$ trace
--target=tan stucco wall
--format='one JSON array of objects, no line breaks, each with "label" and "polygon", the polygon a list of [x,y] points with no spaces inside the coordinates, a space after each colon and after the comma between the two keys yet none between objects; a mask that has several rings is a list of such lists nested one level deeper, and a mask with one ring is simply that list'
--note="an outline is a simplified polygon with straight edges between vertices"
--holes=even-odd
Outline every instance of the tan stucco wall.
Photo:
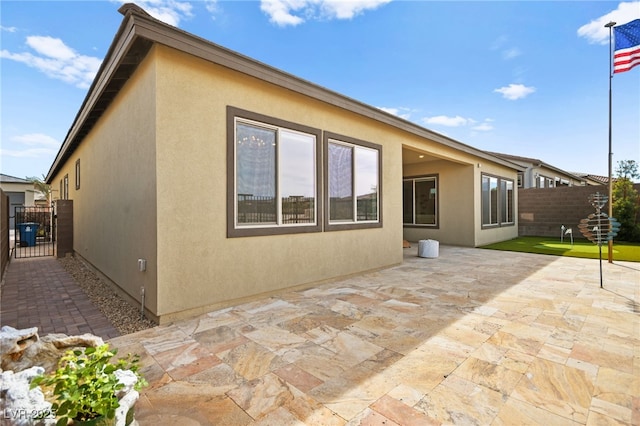
[{"label": "tan stucco wall", "polygon": [[[401,144],[389,137],[381,126],[344,111],[252,78],[247,77],[166,48],[155,50],[158,60],[157,172],[158,190],[158,248],[159,314],[164,315],[221,303],[245,297],[396,264],[402,262],[401,189]],[[382,145],[383,171],[383,228],[277,236],[226,238],[226,109],[228,105],[277,118],[337,133]]]},{"label": "tan stucco wall", "polygon": [[[145,286],[145,304],[152,312],[156,312],[156,212],[155,157],[155,65],[147,59],[126,84],[86,138],[52,181],[53,188],[58,190],[60,181],[67,173],[69,177],[69,199],[74,200],[74,250],[135,300],[140,300],[140,287]],[[80,158],[80,190],[75,189],[75,162]],[[138,257],[147,259],[147,272],[138,272]]]},{"label": "tan stucco wall", "polygon": [[439,213],[440,225],[438,229],[404,227],[404,239],[415,242],[424,239],[434,239],[444,244],[468,246],[479,246],[518,237],[517,214],[515,224],[501,227],[482,228],[481,179],[483,173],[513,180],[515,197],[514,207],[517,212],[517,171],[486,159],[478,157],[462,151],[456,151],[432,142],[410,138],[404,141],[406,147],[412,151],[447,159],[414,164],[404,164],[402,176],[407,177],[438,173],[439,204]]},{"label": "tan stucco wall", "polygon": [[474,235],[474,176],[472,164],[462,164],[444,160],[437,160],[424,163],[404,165],[403,176],[408,177],[434,174],[438,174],[439,228],[421,227],[404,227],[404,239],[415,242],[424,239],[433,239],[445,244],[468,246],[475,246]]}]

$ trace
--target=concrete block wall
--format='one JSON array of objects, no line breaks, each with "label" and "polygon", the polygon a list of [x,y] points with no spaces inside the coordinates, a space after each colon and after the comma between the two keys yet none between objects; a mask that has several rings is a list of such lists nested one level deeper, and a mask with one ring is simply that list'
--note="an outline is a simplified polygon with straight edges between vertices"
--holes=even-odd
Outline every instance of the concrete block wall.
[{"label": "concrete block wall", "polygon": [[[583,238],[578,228],[580,220],[595,212],[588,199],[590,195],[599,192],[608,196],[608,186],[573,186],[571,187],[543,188],[541,189],[535,188],[519,189],[518,198],[519,236],[526,236],[560,237],[562,225],[573,230],[574,238]],[[635,189],[640,191],[640,184],[634,184]],[[604,208],[604,212],[608,214],[608,203]]]}]

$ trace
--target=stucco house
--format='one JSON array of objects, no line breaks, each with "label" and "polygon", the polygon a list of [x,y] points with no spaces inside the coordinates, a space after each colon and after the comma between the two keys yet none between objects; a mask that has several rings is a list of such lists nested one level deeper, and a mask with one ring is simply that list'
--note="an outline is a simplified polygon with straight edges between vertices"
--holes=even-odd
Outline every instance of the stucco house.
[{"label": "stucco house", "polygon": [[501,153],[496,153],[492,152],[492,154],[522,166],[525,169],[518,173],[518,188],[551,188],[563,186],[575,186],[598,185],[602,183],[583,175],[569,172],[538,159]]},{"label": "stucco house", "polygon": [[14,219],[15,207],[32,206],[36,205],[36,192],[34,189],[34,184],[29,180],[4,174],[0,174],[0,188],[9,196],[9,229],[14,229]]},{"label": "stucco house", "polygon": [[580,177],[584,179],[587,185],[589,186],[608,185],[609,180],[608,176],[604,176],[591,174],[580,172],[574,172],[573,174]]},{"label": "stucco house", "polygon": [[288,289],[308,287],[328,280],[400,264],[403,258],[402,240],[436,239],[443,244],[475,246],[518,237],[516,176],[520,166],[234,52],[152,18],[137,6],[128,4],[119,10],[125,16],[101,67],[48,173],[47,183],[60,188],[59,197],[74,200],[74,251],[138,304],[144,287],[146,314],[162,323]]}]

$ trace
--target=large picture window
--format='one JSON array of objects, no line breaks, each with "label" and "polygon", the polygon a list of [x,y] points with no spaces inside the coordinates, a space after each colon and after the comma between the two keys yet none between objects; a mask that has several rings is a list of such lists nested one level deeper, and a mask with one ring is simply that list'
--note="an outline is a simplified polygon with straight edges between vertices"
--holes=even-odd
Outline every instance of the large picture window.
[{"label": "large picture window", "polygon": [[410,226],[421,226],[438,227],[438,195],[437,176],[423,176],[425,177],[407,178],[403,179],[403,224]]},{"label": "large picture window", "polygon": [[230,137],[229,150],[234,156],[228,160],[232,175],[229,180],[230,207],[228,211],[228,235],[233,236],[264,235],[269,234],[318,231],[322,227],[318,218],[319,205],[318,188],[319,174],[318,167],[320,131],[314,129],[229,107],[228,132]]},{"label": "large picture window", "polygon": [[381,191],[381,146],[353,139],[348,137],[325,133],[325,172],[328,213],[325,217],[327,230],[347,229],[362,227],[381,227],[380,197]]},{"label": "large picture window", "polygon": [[514,224],[514,181],[494,176],[482,175],[482,223],[483,227],[510,225]]}]

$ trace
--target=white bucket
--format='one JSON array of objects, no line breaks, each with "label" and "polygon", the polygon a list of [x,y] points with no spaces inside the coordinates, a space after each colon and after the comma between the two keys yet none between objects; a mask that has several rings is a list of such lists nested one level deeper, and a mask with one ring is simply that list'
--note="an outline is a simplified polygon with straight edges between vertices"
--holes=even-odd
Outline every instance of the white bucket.
[{"label": "white bucket", "polygon": [[420,240],[418,248],[418,256],[426,258],[437,258],[439,253],[439,241],[435,240],[429,240]]}]

